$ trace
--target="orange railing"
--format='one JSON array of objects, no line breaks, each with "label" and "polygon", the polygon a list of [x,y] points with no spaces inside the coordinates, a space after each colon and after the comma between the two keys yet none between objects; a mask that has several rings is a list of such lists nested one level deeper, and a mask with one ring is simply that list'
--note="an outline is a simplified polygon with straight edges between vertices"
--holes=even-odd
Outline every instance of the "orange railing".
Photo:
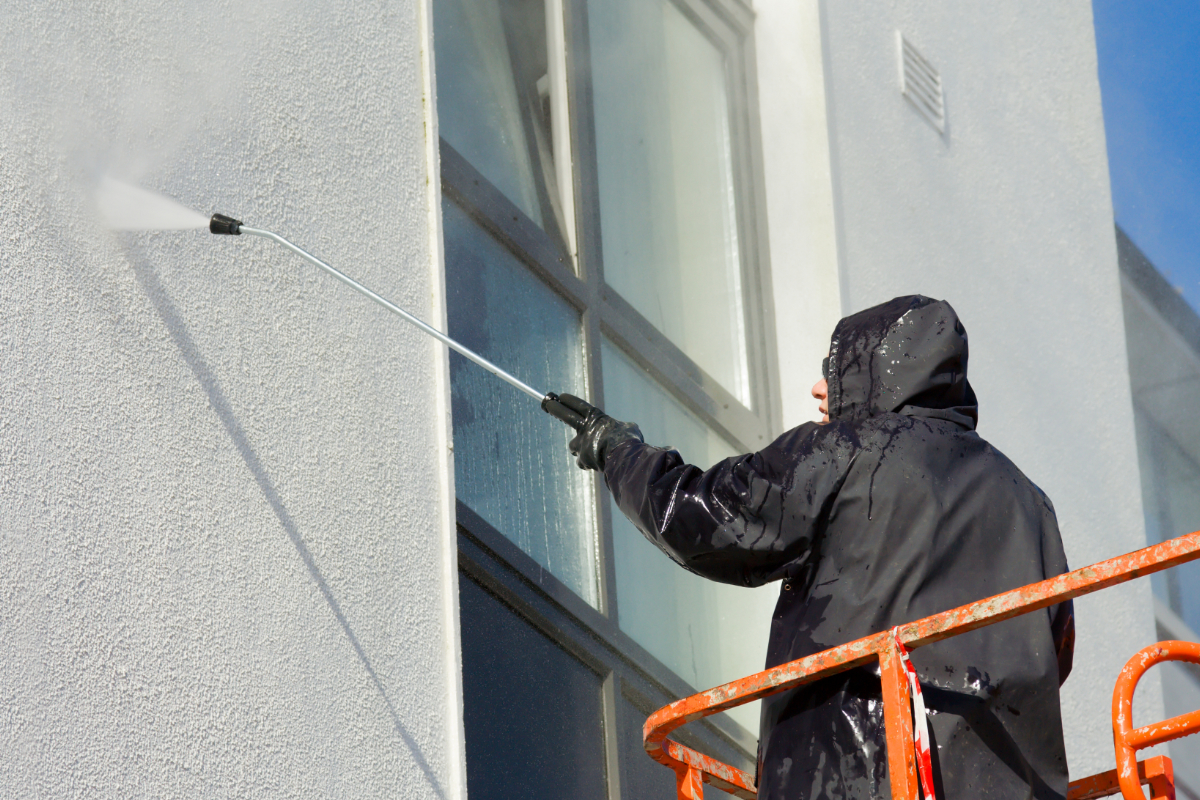
[{"label": "orange railing", "polygon": [[[651,758],[676,771],[678,800],[703,800],[703,782],[747,800],[757,797],[753,776],[667,738],[671,732],[689,722],[878,660],[881,672],[888,764],[893,799],[918,800],[918,781],[913,749],[909,690],[892,632],[885,631],[698,693],[661,708],[648,718],[643,729],[644,747]],[[1200,531],[900,626],[899,639],[911,650],[1200,558]],[[1127,732],[1124,739],[1130,752],[1187,733],[1200,726],[1200,711],[1192,715]],[[1136,786],[1136,761],[1121,761],[1118,739],[1118,771],[1121,781]],[[1152,759],[1157,766],[1141,769],[1159,779],[1171,766]],[[1170,735],[1175,729],[1161,729],[1184,719],[1187,731]],[[1140,675],[1154,660],[1147,661],[1130,681],[1129,696]],[[1122,671],[1122,681],[1130,671],[1137,657]],[[1127,702],[1123,719],[1129,719]]]},{"label": "orange railing", "polygon": [[[1171,759],[1165,756],[1156,756],[1137,763],[1138,783],[1151,787],[1151,800],[1175,800],[1173,770]],[[1096,800],[1123,792],[1119,782],[1118,772],[1116,769],[1070,783],[1066,800]],[[1146,800],[1139,787],[1135,789],[1137,800]]]}]

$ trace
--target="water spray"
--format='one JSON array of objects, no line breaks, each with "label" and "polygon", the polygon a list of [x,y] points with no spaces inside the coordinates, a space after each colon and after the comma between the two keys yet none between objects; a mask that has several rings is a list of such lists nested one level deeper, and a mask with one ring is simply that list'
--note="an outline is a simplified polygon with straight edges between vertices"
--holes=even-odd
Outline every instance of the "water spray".
[{"label": "water spray", "polygon": [[209,222],[210,233],[225,235],[251,235],[271,240],[285,247],[349,287],[391,312],[399,316],[469,360],[539,402],[544,411],[578,430],[583,426],[584,418],[561,402],[557,394],[541,392],[525,383],[518,378],[373,291],[339,270],[276,233],[246,226],[241,221],[215,212]]}]

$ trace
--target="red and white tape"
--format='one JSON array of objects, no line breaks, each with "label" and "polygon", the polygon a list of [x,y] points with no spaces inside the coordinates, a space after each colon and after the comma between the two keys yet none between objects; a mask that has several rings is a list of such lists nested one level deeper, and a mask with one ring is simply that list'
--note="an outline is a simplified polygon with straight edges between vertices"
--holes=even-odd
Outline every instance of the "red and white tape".
[{"label": "red and white tape", "polygon": [[892,630],[894,640],[909,684],[913,708],[913,742],[924,800],[936,800],[934,791],[928,722],[921,688],[916,671],[910,660],[908,650],[899,637],[899,625]]}]

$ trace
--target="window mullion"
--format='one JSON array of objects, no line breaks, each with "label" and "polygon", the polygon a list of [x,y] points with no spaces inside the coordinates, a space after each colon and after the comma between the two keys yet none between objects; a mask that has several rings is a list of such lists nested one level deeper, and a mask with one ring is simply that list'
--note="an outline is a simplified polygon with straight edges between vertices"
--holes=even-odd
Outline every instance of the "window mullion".
[{"label": "window mullion", "polygon": [[[593,492],[594,502],[592,511],[595,516],[595,522],[600,600],[600,611],[615,623],[618,618],[614,547],[612,536],[610,504],[604,500],[606,490],[602,475],[596,472],[593,476],[594,486]],[[602,370],[599,357],[602,329],[598,304],[593,302],[584,314],[584,344],[587,361],[587,392],[591,401],[600,408],[604,406]],[[589,281],[588,290],[595,290],[594,286]],[[597,298],[592,294],[593,301]]]},{"label": "window mullion", "polygon": [[570,131],[573,199],[576,221],[577,272],[597,297],[602,280],[600,244],[598,179],[595,158],[595,140],[590,78],[590,57],[586,13],[586,0],[561,0],[566,35],[565,58],[570,114]]},{"label": "window mullion", "polygon": [[[564,85],[571,100],[569,126],[571,153],[566,162],[571,165],[571,184],[574,194],[571,200],[576,214],[576,268],[585,288],[584,334],[589,400],[603,409],[604,403],[603,379],[599,355],[602,332],[602,306],[603,278],[600,265],[599,212],[590,85],[590,58],[586,16],[586,0],[546,0],[558,3],[562,11],[564,27]],[[615,626],[618,616],[614,551],[610,504],[604,501],[603,476],[595,475],[594,512],[597,535],[597,551],[601,598],[600,610]]]},{"label": "window mullion", "polygon": [[569,103],[567,48],[564,7],[564,0],[545,0],[545,10],[547,30],[548,82],[552,147],[559,198],[562,210],[567,248],[573,260],[577,259],[578,249],[577,242],[575,204],[575,184],[571,140],[571,108]]}]

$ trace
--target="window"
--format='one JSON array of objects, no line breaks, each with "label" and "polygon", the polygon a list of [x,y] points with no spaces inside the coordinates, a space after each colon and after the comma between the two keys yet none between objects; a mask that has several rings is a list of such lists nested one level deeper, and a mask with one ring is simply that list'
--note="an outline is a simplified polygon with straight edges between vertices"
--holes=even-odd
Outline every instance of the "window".
[{"label": "window", "polygon": [[[456,490],[460,498],[589,603],[596,606],[598,595],[591,480],[565,456],[571,430],[564,425],[548,425],[544,412],[526,396],[497,384],[494,377],[452,352],[451,373]],[[539,279],[451,201],[443,203],[447,275],[447,301],[452,337],[536,386],[573,386],[584,372],[580,313]]]},{"label": "window", "polygon": [[738,223],[724,53],[672,3],[665,0],[592,0],[588,3],[592,60],[593,112],[605,283],[742,404],[750,405]]},{"label": "window", "polygon": [[[1186,438],[1164,427],[1154,414],[1158,409],[1149,410],[1137,403],[1135,414],[1148,542],[1156,543],[1189,533],[1200,527],[1200,454],[1197,450],[1194,431]],[[1195,562],[1153,575],[1151,584],[1159,598],[1193,630],[1200,630],[1200,567]],[[1157,387],[1152,384],[1144,387],[1135,387],[1135,398],[1140,399],[1139,395],[1149,395],[1150,402],[1161,405],[1153,395]],[[1184,387],[1171,387],[1182,391]]]},{"label": "window", "polygon": [[[751,13],[740,0],[433,0],[450,334],[539,389],[583,395],[618,417],[638,421],[650,441],[673,445],[700,466],[764,445],[775,429],[769,322],[765,317],[762,213],[754,168]],[[571,762],[570,747],[601,748],[608,796],[633,796],[656,781],[641,756],[638,716],[674,698],[761,669],[775,588],[747,590],[707,582],[676,567],[614,511],[600,478],[577,469],[565,450],[571,432],[532,403],[452,353],[451,382],[463,593],[464,681],[466,702],[504,705],[506,718],[526,712],[526,748],[542,749],[536,763]],[[544,679],[548,670],[577,677],[542,684],[593,699],[569,705],[577,736],[541,735],[537,724],[562,725],[528,702],[510,703],[503,686]],[[752,769],[758,711],[751,707],[696,727],[694,744]],[[494,714],[468,708],[469,789],[517,756],[484,744],[504,731]],[[505,633],[507,645],[479,640]],[[514,619],[538,632],[519,635]],[[472,608],[497,620],[481,625]]]}]

